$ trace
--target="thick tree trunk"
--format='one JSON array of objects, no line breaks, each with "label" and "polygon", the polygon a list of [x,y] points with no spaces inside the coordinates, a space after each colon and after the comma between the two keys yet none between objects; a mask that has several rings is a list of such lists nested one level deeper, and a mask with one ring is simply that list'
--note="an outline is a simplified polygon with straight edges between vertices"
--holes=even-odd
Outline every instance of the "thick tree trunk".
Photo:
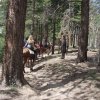
[{"label": "thick tree trunk", "polygon": [[78,62],[82,62],[87,61],[87,52],[88,40],[88,36],[89,22],[89,0],[82,0],[81,11],[81,33],[79,33],[78,42],[78,47],[79,45],[78,50]]},{"label": "thick tree trunk", "polygon": [[3,68],[2,72],[4,73],[2,73],[3,77],[2,75],[3,81],[1,82],[5,85],[17,85],[17,84],[19,85],[24,83],[24,79],[23,70],[24,66],[23,65],[23,44],[24,36],[25,22],[26,8],[27,0],[9,0],[7,16],[6,27],[6,31],[5,44],[5,48],[3,62]]}]

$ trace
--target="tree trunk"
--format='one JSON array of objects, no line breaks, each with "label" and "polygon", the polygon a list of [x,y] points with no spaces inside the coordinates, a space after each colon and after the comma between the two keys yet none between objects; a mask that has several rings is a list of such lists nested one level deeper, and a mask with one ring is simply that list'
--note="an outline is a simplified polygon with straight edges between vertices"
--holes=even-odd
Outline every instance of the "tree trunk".
[{"label": "tree trunk", "polygon": [[82,0],[81,11],[81,32],[79,33],[78,40],[78,47],[79,45],[78,50],[78,62],[82,62],[87,61],[87,51],[88,41],[88,37],[89,23],[89,0]]},{"label": "tree trunk", "polygon": [[49,22],[44,22],[44,36],[46,36],[48,40],[48,23]]},{"label": "tree trunk", "polygon": [[56,28],[55,30],[56,25],[55,27],[56,23],[55,25],[55,19],[53,19],[53,40],[52,44],[53,42],[52,47],[52,54],[54,54],[55,46],[55,38],[56,40],[55,36]]},{"label": "tree trunk", "polygon": [[40,24],[40,44],[42,44],[43,34],[43,24]]},{"label": "tree trunk", "polygon": [[23,63],[23,46],[24,34],[25,24],[26,10],[27,0],[9,0],[7,16],[6,17],[6,29],[5,44],[5,48],[3,62],[2,79],[3,79],[2,83],[5,85],[20,85],[24,84],[24,80],[23,69],[24,68]]},{"label": "tree trunk", "polygon": [[44,27],[43,25],[44,31],[43,29],[44,37],[47,37],[48,40],[48,10],[47,6],[44,7],[43,18],[43,23]]},{"label": "tree trunk", "polygon": [[98,61],[99,71],[100,69],[100,32],[98,35]]},{"label": "tree trunk", "polygon": [[34,37],[35,33],[35,16],[34,18],[35,10],[35,2],[37,1],[33,0],[32,3],[33,7],[32,18],[32,32],[31,33]]},{"label": "tree trunk", "polygon": [[100,70],[100,48],[99,46],[98,57],[98,64]]}]

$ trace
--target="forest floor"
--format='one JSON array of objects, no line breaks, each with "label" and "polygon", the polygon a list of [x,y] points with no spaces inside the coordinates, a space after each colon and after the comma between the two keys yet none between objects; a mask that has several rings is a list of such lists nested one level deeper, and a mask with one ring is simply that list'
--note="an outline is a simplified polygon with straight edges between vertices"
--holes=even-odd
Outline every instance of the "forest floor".
[{"label": "forest floor", "polygon": [[[3,88],[5,87],[0,86],[0,100],[100,100],[100,73],[98,73],[96,65],[97,65],[96,62],[97,61],[96,56],[96,52],[89,51],[88,54],[89,61],[88,61],[84,63],[76,63],[77,52],[70,52],[66,55],[65,59],[60,59],[60,54],[51,55],[46,57],[41,61],[40,61],[33,67],[34,71],[32,72],[30,72],[29,68],[25,68],[26,73],[25,74],[25,79],[26,79],[28,83],[29,84],[20,88],[13,87],[9,87]],[[1,67],[0,69],[0,74],[1,72]]]}]

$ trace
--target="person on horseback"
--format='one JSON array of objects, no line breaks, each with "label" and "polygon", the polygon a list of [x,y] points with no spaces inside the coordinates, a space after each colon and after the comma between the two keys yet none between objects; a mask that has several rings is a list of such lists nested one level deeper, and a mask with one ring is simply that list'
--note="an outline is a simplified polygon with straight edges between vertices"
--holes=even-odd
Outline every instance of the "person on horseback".
[{"label": "person on horseback", "polygon": [[[26,41],[25,45],[23,46],[26,48],[30,49],[31,53],[33,51],[34,52],[35,48],[36,48],[35,43],[33,36],[34,35],[30,35]],[[33,53],[33,54],[34,54],[34,53]]]},{"label": "person on horseback", "polygon": [[[24,56],[24,59],[28,58],[27,59],[29,65],[29,61],[31,65],[30,70],[32,71],[34,69],[32,69],[34,61],[36,60],[37,56],[37,54],[35,50],[35,42],[33,36],[34,35],[29,35],[28,39],[27,39],[23,49],[25,52],[25,48],[29,53],[27,56]],[[25,53],[23,54],[25,55]],[[25,61],[26,63],[26,60]]]}]

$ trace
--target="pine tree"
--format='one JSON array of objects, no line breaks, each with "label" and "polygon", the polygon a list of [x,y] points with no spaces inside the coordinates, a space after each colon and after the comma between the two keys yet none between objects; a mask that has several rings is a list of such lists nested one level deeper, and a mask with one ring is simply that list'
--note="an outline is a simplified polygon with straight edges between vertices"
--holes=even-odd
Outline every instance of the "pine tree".
[{"label": "pine tree", "polygon": [[15,85],[13,84],[17,85],[25,83],[24,82],[23,67],[24,69],[23,64],[23,44],[24,36],[25,22],[26,8],[27,0],[9,0],[8,3],[8,9],[6,19],[6,32],[5,43],[5,47],[3,63],[2,72],[2,76],[3,80],[2,83],[6,85]]}]

